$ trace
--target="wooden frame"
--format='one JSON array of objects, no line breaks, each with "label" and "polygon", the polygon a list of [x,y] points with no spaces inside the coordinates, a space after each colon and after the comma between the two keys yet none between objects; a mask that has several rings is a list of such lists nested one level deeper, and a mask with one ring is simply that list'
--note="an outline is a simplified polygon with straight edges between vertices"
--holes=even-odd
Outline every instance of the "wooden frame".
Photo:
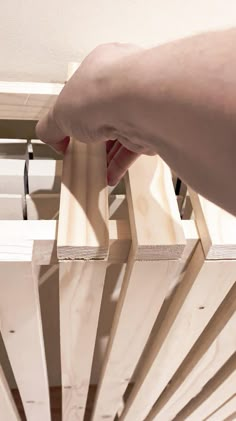
[{"label": "wooden frame", "polygon": [[[188,203],[193,211],[192,220],[181,220],[178,209],[188,188],[183,186],[181,199],[175,197],[170,170],[159,157],[143,157],[133,165],[125,179],[125,186],[109,190],[106,181],[106,157],[104,145],[85,145],[73,139],[63,163],[38,141],[31,142],[35,151],[28,152],[29,143],[18,141],[16,152],[3,141],[0,178],[2,215],[0,222],[0,330],[28,421],[51,420],[45,335],[39,299],[39,289],[46,276],[39,273],[44,265],[51,274],[59,263],[58,281],[60,316],[60,338],[62,386],[62,421],[84,419],[91,380],[101,339],[98,334],[101,310],[105,304],[105,285],[109,284],[111,267],[122,267],[120,287],[114,294],[115,307],[102,355],[102,369],[98,372],[96,397],[90,414],[92,420],[147,421],[169,419],[188,419],[192,421],[204,418],[220,421],[235,416],[235,360],[236,346],[234,334],[236,327],[236,219],[189,189]],[[17,138],[34,139],[32,133],[35,120],[49,109],[64,85],[54,84],[0,83],[0,136],[4,136],[24,123]],[[11,394],[9,377],[0,355],[0,413],[8,420],[20,420],[19,415]],[[6,209],[15,203],[11,220],[6,220]],[[19,126],[10,125],[12,119],[17,119]],[[55,218],[48,220],[36,220],[39,218]]]}]

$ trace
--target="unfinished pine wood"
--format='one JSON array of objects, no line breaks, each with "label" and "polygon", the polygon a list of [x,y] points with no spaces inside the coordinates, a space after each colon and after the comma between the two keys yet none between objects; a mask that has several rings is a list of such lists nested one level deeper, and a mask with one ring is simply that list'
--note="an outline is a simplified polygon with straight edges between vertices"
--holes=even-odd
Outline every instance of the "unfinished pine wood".
[{"label": "unfinished pine wood", "polygon": [[24,261],[20,261],[0,262],[0,288],[1,292],[0,297],[1,331],[3,339],[8,355],[9,359],[20,393],[27,419],[31,421],[51,421],[48,382],[42,328],[38,289],[38,280],[34,273],[32,263],[27,255]]},{"label": "unfinished pine wood", "polygon": [[33,160],[35,159],[29,161],[28,170],[28,180],[29,194],[36,193],[60,193],[61,184],[62,168],[62,161],[46,160]]},{"label": "unfinished pine wood", "polygon": [[21,159],[2,159],[0,167],[0,194],[17,194],[24,195],[25,189],[24,182],[25,160]]},{"label": "unfinished pine wood", "polygon": [[236,218],[232,215],[214,204],[196,193],[193,190],[189,189],[190,196],[192,203],[196,221],[203,247],[205,255],[207,259],[236,259]]},{"label": "unfinished pine wood", "polygon": [[45,159],[62,160],[63,158],[63,156],[55,151],[55,150],[48,145],[41,141],[37,139],[32,139],[31,141],[32,151],[34,159]]},{"label": "unfinished pine wood", "polygon": [[226,421],[226,417],[228,419],[229,416],[234,415],[235,418],[233,419],[236,419],[236,415],[235,411],[236,407],[236,392],[233,396],[233,397],[226,401],[226,403],[219,407],[218,410],[214,411],[211,415],[207,417],[207,421],[217,421],[222,420]]},{"label": "unfinished pine wood", "polygon": [[51,108],[55,101],[63,86],[63,84],[49,83],[21,82],[10,82],[0,81],[0,119],[21,120],[37,120]]},{"label": "unfinished pine wood", "polygon": [[27,157],[27,142],[26,140],[14,139],[0,139],[0,158],[3,159],[26,159]]},{"label": "unfinished pine wood", "polygon": [[128,210],[126,196],[124,195],[115,195],[111,194],[113,195],[109,195],[109,219],[113,220],[124,219],[128,220]]},{"label": "unfinished pine wood", "polygon": [[185,360],[171,380],[171,383],[158,400],[152,409],[146,421],[158,421],[175,419],[175,417],[182,408],[195,396],[199,393],[205,385],[218,371],[236,351],[236,339],[235,335],[236,317],[236,282],[217,311],[201,336]]},{"label": "unfinished pine wood", "polygon": [[60,197],[59,193],[44,193],[40,194],[34,193],[30,195],[26,195],[26,199],[27,217],[28,220],[33,220],[44,219],[46,220],[55,219],[57,220],[59,216],[59,205]]},{"label": "unfinished pine wood", "polygon": [[[157,159],[150,164],[148,172],[141,157],[141,165],[135,165],[134,169],[130,169],[126,182],[126,188],[132,235],[132,245],[116,310],[98,389],[93,415],[93,421],[100,420],[104,418],[113,420],[120,406],[122,398],[147,341],[155,320],[163,302],[171,282],[179,267],[179,262],[174,260],[183,248],[185,241],[176,201],[170,173],[164,170],[157,173]],[[156,222],[158,218],[158,211],[163,223],[161,229],[156,229]],[[170,202],[166,202],[166,193],[163,184],[167,187],[171,186],[168,192],[170,196]],[[138,261],[142,259],[150,260],[161,256],[163,260],[157,261]],[[166,207],[160,212],[160,204]],[[169,226],[172,216],[175,222]]]},{"label": "unfinished pine wood", "polygon": [[90,379],[95,342],[100,308],[105,276],[106,272],[106,262],[79,262],[73,261],[59,264],[60,276],[60,315],[61,349],[62,387],[62,408],[63,420],[77,419],[82,420],[84,415]]},{"label": "unfinished pine wood", "polygon": [[4,374],[1,365],[0,367],[0,412],[1,418],[2,420],[13,421],[20,421],[20,417],[16,407],[15,403],[8,385]]},{"label": "unfinished pine wood", "polygon": [[138,375],[136,382],[128,399],[123,413],[120,419],[127,421],[143,421],[150,411],[158,398],[179,367],[221,303],[235,282],[236,261],[205,261],[201,245],[199,243],[187,269],[186,273],[173,298],[167,313],[159,331],[149,351],[146,359]]},{"label": "unfinished pine wood", "polygon": [[3,220],[22,220],[23,218],[23,199],[22,195],[18,194],[0,194],[0,219]]},{"label": "unfinished pine wood", "polygon": [[215,411],[229,399],[235,396],[236,374],[236,351],[234,354],[221,369],[214,378],[212,378],[199,394],[177,415],[176,420],[180,420],[197,421],[206,419]]},{"label": "unfinished pine wood", "polygon": [[95,144],[86,144],[72,138],[64,158],[61,192],[59,225],[58,238],[58,258],[62,260],[67,259],[105,259],[108,255],[109,240],[108,233],[108,196],[106,174],[106,157],[105,144],[101,143]]},{"label": "unfinished pine wood", "polygon": [[156,156],[153,157],[141,156],[131,167],[126,177],[126,188],[132,236],[136,255],[136,259],[143,260],[170,259],[178,259],[182,254],[186,243],[184,236],[172,181],[171,172],[169,168],[160,157]]}]

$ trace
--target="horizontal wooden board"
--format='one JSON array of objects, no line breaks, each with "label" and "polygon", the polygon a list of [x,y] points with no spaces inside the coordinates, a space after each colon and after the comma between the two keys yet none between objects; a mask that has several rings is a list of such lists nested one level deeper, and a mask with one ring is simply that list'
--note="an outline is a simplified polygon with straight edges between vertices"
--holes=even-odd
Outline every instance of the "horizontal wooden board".
[{"label": "horizontal wooden board", "polygon": [[33,160],[35,159],[29,161],[28,170],[28,180],[29,194],[36,193],[60,193],[61,184],[62,166],[62,161],[46,160]]}]

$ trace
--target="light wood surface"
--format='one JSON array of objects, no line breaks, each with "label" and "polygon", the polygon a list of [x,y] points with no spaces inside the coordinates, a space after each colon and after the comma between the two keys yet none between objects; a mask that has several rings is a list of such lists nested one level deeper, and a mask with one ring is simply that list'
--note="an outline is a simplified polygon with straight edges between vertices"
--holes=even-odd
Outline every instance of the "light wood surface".
[{"label": "light wood surface", "polygon": [[41,318],[38,290],[38,280],[34,273],[33,269],[32,262],[13,262],[0,262],[0,288],[1,292],[0,297],[1,331],[3,339],[8,355],[9,359],[20,393],[27,419],[31,421],[51,421],[48,382]]},{"label": "light wood surface", "polygon": [[205,385],[218,371],[236,351],[236,338],[235,334],[236,318],[236,283],[228,294],[224,301],[215,314],[205,330],[189,354],[172,379],[170,384],[166,390],[157,401],[149,415],[146,421],[158,421],[174,419],[180,410],[195,396],[200,392]]},{"label": "light wood surface", "polygon": [[25,191],[24,182],[25,160],[21,159],[2,159],[0,167],[0,194],[17,194],[24,195]]},{"label": "light wood surface", "polygon": [[199,244],[188,266],[186,273],[175,294],[169,308],[158,334],[153,342],[146,359],[138,374],[136,382],[126,403],[125,409],[120,419],[127,421],[143,421],[150,411],[158,398],[163,391],[190,350],[233,285],[235,281],[236,261],[205,261],[201,244]]},{"label": "light wood surface", "polygon": [[85,410],[89,385],[99,315],[102,295],[106,271],[106,262],[74,262],[59,263],[60,277],[59,285],[60,295],[60,317],[61,357],[62,379],[62,412],[64,421],[73,420],[82,420]]},{"label": "light wood surface", "polygon": [[0,366],[0,415],[2,420],[11,421],[20,421],[20,417],[17,409],[12,395],[3,372],[1,365]]},{"label": "light wood surface", "polygon": [[232,215],[196,193],[189,189],[191,199],[195,216],[196,223],[199,231],[205,255],[207,259],[236,259],[236,218]]},{"label": "light wood surface", "polygon": [[32,159],[34,160],[29,160],[28,169],[28,180],[29,194],[36,193],[40,194],[41,193],[60,193],[61,184],[62,168],[62,161],[46,160],[36,160]]},{"label": "light wood surface", "polygon": [[[27,157],[27,141],[25,140],[11,139],[0,139],[0,159],[26,159]],[[0,132],[1,134],[1,129]]]},{"label": "light wood surface", "polygon": [[10,82],[0,81],[0,119],[21,120],[38,120],[41,116],[47,112],[54,103],[63,86],[63,84],[26,82]]},{"label": "light wood surface", "polygon": [[77,140],[72,139],[70,143],[63,162],[63,171],[61,191],[59,227],[58,236],[58,257],[60,260],[69,259],[105,259],[108,255],[109,240],[108,231],[108,195],[106,177],[106,153],[104,144],[86,144],[82,143]]},{"label": "light wood surface", "polygon": [[[18,194],[0,194],[0,219],[3,220],[23,220],[23,199],[22,195]],[[1,166],[1,161],[0,164]]]},{"label": "light wood surface", "polygon": [[186,243],[183,232],[177,203],[173,186],[171,172],[169,168],[160,157],[155,156],[153,157],[141,156],[131,167],[125,179],[131,229],[134,246],[136,250],[136,259],[143,260],[170,259],[176,259],[181,257]]},{"label": "light wood surface", "polygon": [[[216,375],[211,380],[195,398],[179,413],[175,419],[179,421],[184,420],[190,421],[194,421],[205,420],[209,416],[228,400],[235,396],[236,374],[236,352],[232,356]],[[219,421],[225,419],[218,418]]]},{"label": "light wood surface", "polygon": [[59,217],[59,205],[60,197],[59,193],[42,193],[40,194],[34,193],[30,195],[26,195],[27,219],[30,220],[38,220],[43,219],[47,220],[56,219],[56,221]]},{"label": "light wood surface", "polygon": [[236,392],[233,396],[233,397],[226,401],[226,403],[221,406],[209,416],[207,417],[207,421],[217,421],[222,420],[226,421],[226,418],[227,420],[229,416],[234,415],[234,419],[236,419],[236,412],[235,414],[236,406]]},{"label": "light wood surface", "polygon": [[[180,256],[183,251],[185,240],[177,205],[171,178],[171,174],[165,166],[155,158],[147,168],[141,156],[139,165],[134,164],[126,178],[126,189],[132,237],[132,243],[124,278],[114,317],[113,324],[100,378],[92,420],[97,421],[104,418],[112,420],[120,407],[123,395],[129,383],[152,329],[154,323],[162,305],[171,283],[179,270],[179,261],[174,259]],[[165,189],[168,188],[169,201]],[[160,216],[160,226],[156,223]],[[153,260],[159,258],[163,260]],[[172,226],[172,217],[174,221]]]}]

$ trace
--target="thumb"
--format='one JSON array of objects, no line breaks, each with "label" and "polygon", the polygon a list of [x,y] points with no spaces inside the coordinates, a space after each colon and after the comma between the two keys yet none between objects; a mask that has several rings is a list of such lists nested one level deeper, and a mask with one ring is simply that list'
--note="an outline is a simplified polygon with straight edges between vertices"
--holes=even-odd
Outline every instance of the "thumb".
[{"label": "thumb", "polygon": [[57,150],[62,151],[61,145],[64,144],[66,135],[59,127],[55,119],[53,109],[53,107],[48,113],[39,120],[36,126],[36,134],[38,138],[44,142],[49,144]]}]

